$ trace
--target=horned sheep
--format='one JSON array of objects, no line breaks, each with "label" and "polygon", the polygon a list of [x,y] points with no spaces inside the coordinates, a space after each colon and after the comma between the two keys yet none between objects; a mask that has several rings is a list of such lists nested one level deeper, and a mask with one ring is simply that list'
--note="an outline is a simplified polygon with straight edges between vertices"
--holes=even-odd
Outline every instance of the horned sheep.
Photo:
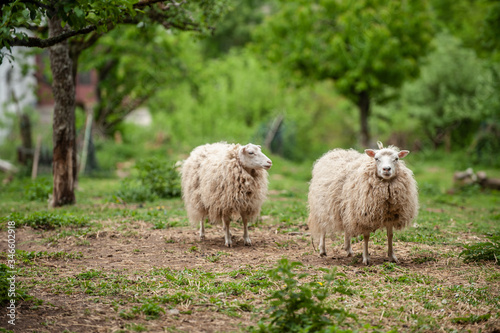
[{"label": "horned sheep", "polygon": [[390,262],[398,262],[393,249],[393,229],[402,229],[408,226],[417,215],[419,206],[417,185],[412,172],[401,159],[409,154],[408,150],[400,150],[394,146],[383,148],[382,143],[378,142],[379,150],[368,149],[362,154],[354,150],[335,149],[328,152],[315,162],[313,169],[308,198],[309,210],[308,225],[314,238],[319,237],[319,248],[321,256],[326,256],[325,239],[327,234],[331,235],[336,232],[344,232],[344,248],[347,252],[347,257],[352,256],[351,238],[360,235],[364,236],[363,253],[363,263],[367,266],[370,262],[368,247],[370,233],[382,228],[386,228],[388,241],[388,257]]},{"label": "horned sheep", "polygon": [[194,149],[183,165],[181,171],[181,180],[182,194],[189,220],[193,223],[200,223],[200,240],[205,240],[205,218],[213,223],[222,221],[223,225],[226,247],[232,247],[231,233],[229,229],[230,221],[241,218],[244,228],[243,237],[244,245],[251,246],[251,240],[248,233],[248,222],[260,216],[261,207],[266,198],[268,187],[268,175],[267,171],[272,165],[272,161],[261,152],[261,147],[250,143],[244,146],[222,142],[203,145]]}]

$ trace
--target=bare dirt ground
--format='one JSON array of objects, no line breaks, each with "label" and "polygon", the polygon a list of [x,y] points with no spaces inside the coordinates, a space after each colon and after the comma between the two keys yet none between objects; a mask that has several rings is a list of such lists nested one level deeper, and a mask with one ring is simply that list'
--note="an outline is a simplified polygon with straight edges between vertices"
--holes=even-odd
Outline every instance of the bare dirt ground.
[{"label": "bare dirt ground", "polygon": [[[302,232],[287,234],[277,233],[275,228],[259,227],[250,229],[253,246],[247,247],[243,245],[241,228],[233,229],[233,248],[225,248],[221,228],[217,226],[207,230],[206,240],[200,243],[196,229],[186,227],[157,230],[151,229],[151,224],[139,221],[128,234],[115,230],[113,225],[104,223],[104,228],[100,231],[89,234],[82,238],[69,236],[48,244],[46,239],[57,231],[39,231],[26,227],[17,229],[17,248],[21,250],[76,253],[81,252],[83,257],[75,259],[35,259],[36,271],[40,272],[42,267],[58,278],[69,278],[92,269],[105,272],[126,272],[129,279],[141,280],[154,268],[169,268],[179,270],[186,268],[200,268],[205,271],[228,272],[247,267],[267,269],[273,267],[280,258],[286,257],[291,261],[301,261],[307,267],[328,267],[336,266],[350,279],[370,279],[370,269],[377,271],[385,259],[386,246],[371,244],[370,248],[373,263],[367,271],[361,263],[345,257],[339,246],[328,248],[330,252],[327,258],[321,258],[314,252],[304,226]],[[105,296],[106,302],[99,296],[91,296],[83,292],[67,294],[54,290],[54,286],[47,282],[47,276],[39,273],[33,276],[20,278],[22,282],[31,285],[27,293],[36,299],[43,300],[43,304],[36,304],[32,301],[21,301],[18,305],[15,332],[111,332],[131,330],[126,319],[121,318],[111,303],[123,299],[124,295]],[[151,332],[177,331],[188,332],[217,332],[238,331],[256,323],[258,319],[249,312],[242,312],[239,318],[215,311],[209,305],[183,304],[177,307],[181,312],[167,312],[157,320],[147,320],[140,316],[133,323],[142,323]],[[456,265],[457,258],[436,256],[436,260],[419,263],[414,259],[425,255],[416,253],[415,247],[432,252],[434,248],[425,245],[397,242],[395,246],[400,262],[399,267],[428,276],[438,278],[443,285],[468,283],[460,265]],[[374,323],[388,327],[394,324],[393,319],[384,317],[380,312],[373,313],[373,309],[363,309],[363,299],[355,299],[350,306],[357,309],[357,313],[372,318]],[[492,318],[487,325],[477,324],[458,326],[459,330],[500,332],[500,321]],[[220,251],[227,253],[216,262],[209,262],[206,258]],[[440,252],[457,251],[453,246],[440,246]],[[255,305],[264,304],[265,294],[253,301]],[[2,315],[1,327],[13,329]],[[361,242],[353,245],[355,253],[361,253]],[[157,295],[163,291],[159,289],[145,292],[151,295]],[[24,267],[29,272],[30,266],[19,262],[18,267]],[[6,244],[1,244],[0,251],[6,251]],[[398,299],[390,299],[396,292],[387,301],[397,303]],[[407,329],[402,326],[400,332]],[[411,286],[403,286],[411,290]],[[1,237],[6,237],[3,231]]]}]

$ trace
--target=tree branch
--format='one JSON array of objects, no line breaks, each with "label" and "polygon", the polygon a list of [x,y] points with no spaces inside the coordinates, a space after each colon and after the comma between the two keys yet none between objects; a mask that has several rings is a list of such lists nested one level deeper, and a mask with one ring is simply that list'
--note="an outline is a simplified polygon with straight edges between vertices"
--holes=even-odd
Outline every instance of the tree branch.
[{"label": "tree branch", "polygon": [[[96,25],[90,25],[78,30],[68,30],[57,36],[44,39],[36,37],[21,38],[17,37],[12,37],[6,41],[11,46],[22,46],[29,47],[48,48],[65,40],[78,35],[83,35],[91,32],[97,30],[98,26]],[[161,15],[154,15],[153,20],[161,24],[167,28],[174,27],[183,30],[190,30],[197,31],[197,25],[192,22],[187,22],[183,25],[176,24],[169,22]],[[135,4],[133,7],[137,9],[149,7],[154,4],[166,2],[163,0],[142,0]],[[117,23],[128,23],[133,22],[137,23],[138,21],[126,16],[121,22],[111,23],[113,22],[108,23],[108,29],[112,29]],[[161,9],[168,10],[172,6],[178,7],[186,3],[186,1],[178,2],[172,1]],[[30,0],[25,2],[27,2],[35,4],[38,1]]]},{"label": "tree branch", "polygon": [[7,39],[7,43],[11,46],[17,46],[34,47],[45,48],[50,47],[63,41],[71,37],[78,35],[86,34],[93,31],[97,29],[97,26],[91,25],[76,31],[72,30],[65,31],[65,32],[57,36],[45,39],[34,37],[29,37],[25,39],[18,38],[14,37],[10,39]]}]

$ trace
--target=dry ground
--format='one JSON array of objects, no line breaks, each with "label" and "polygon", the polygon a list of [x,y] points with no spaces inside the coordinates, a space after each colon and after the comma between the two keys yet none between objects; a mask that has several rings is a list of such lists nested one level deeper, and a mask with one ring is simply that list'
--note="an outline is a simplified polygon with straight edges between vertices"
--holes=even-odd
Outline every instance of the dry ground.
[{"label": "dry ground", "polygon": [[[140,291],[142,297],[160,296],[173,290],[161,288],[162,281],[149,273],[154,269],[167,268],[176,270],[193,269],[222,274],[216,276],[222,281],[248,278],[242,275],[230,276],[230,272],[245,269],[256,271],[271,268],[283,257],[304,263],[304,270],[317,277],[317,267],[338,267],[338,272],[344,273],[357,291],[355,296],[335,295],[346,308],[351,310],[366,322],[382,327],[382,332],[394,327],[401,331],[500,331],[500,322],[498,318],[498,304],[488,306],[482,303],[473,307],[472,302],[458,302],[454,305],[427,308],[411,295],[415,288],[430,288],[434,291],[428,298],[438,303],[449,298],[446,294],[440,295],[439,289],[446,290],[450,286],[469,286],[473,277],[477,288],[488,286],[490,291],[499,292],[498,279],[489,282],[483,265],[466,265],[455,255],[461,249],[444,245],[437,247],[421,244],[399,242],[394,245],[401,263],[389,272],[384,264],[385,245],[371,243],[372,265],[364,268],[358,257],[346,258],[338,240],[332,248],[328,242],[329,256],[321,259],[314,251],[304,225],[295,233],[279,233],[275,227],[260,225],[251,229],[252,247],[244,247],[239,226],[233,231],[234,247],[225,249],[221,228],[217,226],[207,230],[207,240],[199,242],[196,230],[185,227],[155,230],[146,222],[134,222],[126,232],[117,231],[115,223],[103,221],[103,230],[80,237],[69,236],[48,242],[58,231],[40,231],[25,227],[17,229],[17,248],[26,251],[81,253],[81,257],[56,259],[51,257],[33,259],[34,263],[17,263],[24,271],[20,280],[34,300],[22,301],[18,308],[15,332],[108,332],[141,330],[141,326],[152,332],[176,331],[189,332],[217,332],[238,331],[255,324],[262,313],[239,311],[235,317],[209,303],[187,302],[178,304],[155,320],[147,320],[143,314],[132,320],[121,318],[118,309],[131,309],[130,299],[134,297],[132,289],[117,294],[101,296],[90,295],[84,290],[66,289],[60,281],[73,278],[79,274],[95,270],[106,274],[123,275],[130,281],[149,281],[148,287]],[[225,305],[236,301],[249,302],[257,309],[264,305],[268,290],[257,293],[248,292],[235,296],[222,294],[216,295]],[[492,313],[489,321],[473,324],[454,324],[448,319],[466,314],[483,314]],[[430,283],[386,283],[391,276],[420,277]],[[435,317],[438,323],[425,327],[425,319],[420,329],[415,316],[420,314],[424,317]],[[500,276],[500,268],[488,263],[486,268],[491,272],[492,267]],[[361,241],[352,247],[356,254],[361,252]],[[2,327],[12,329],[2,315]],[[0,251],[6,251],[6,245],[2,242]],[[6,239],[6,233],[2,232],[0,237]],[[208,260],[218,254],[217,260]],[[384,299],[384,307],[379,304]]]}]

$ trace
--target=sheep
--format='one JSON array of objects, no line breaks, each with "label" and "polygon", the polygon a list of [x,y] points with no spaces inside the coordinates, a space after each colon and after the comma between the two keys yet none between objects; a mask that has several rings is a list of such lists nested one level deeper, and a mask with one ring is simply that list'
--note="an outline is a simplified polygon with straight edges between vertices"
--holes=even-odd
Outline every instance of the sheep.
[{"label": "sheep", "polygon": [[387,231],[388,245],[388,258],[390,262],[399,262],[394,253],[392,242],[393,236],[393,229],[402,229],[408,226],[417,215],[419,209],[417,184],[410,169],[406,167],[404,162],[400,160],[409,154],[408,150],[400,150],[394,146],[383,148],[382,142],[378,142],[379,150],[366,149],[364,155],[354,150],[335,149],[328,152],[314,163],[308,196],[309,215],[308,222],[312,237],[319,237],[319,244],[320,256],[326,256],[325,240],[326,234],[331,235],[336,232],[344,232],[344,247],[348,257],[353,255],[351,248],[351,238],[360,235],[364,236],[363,257],[363,264],[370,264],[368,245],[370,233],[385,227]]},{"label": "sheep", "polygon": [[225,239],[225,246],[232,247],[232,242],[229,227],[231,219],[237,219],[241,218],[244,228],[243,238],[245,246],[251,246],[251,240],[248,233],[248,222],[258,217],[263,203],[266,199],[268,186],[268,171],[272,165],[272,161],[261,152],[261,147],[250,143],[244,146],[221,142],[199,146],[194,149],[181,167],[181,183],[182,195],[190,222],[194,224],[200,222],[200,228],[199,235],[202,242],[205,238],[205,221],[206,217],[211,222],[222,222]]}]

